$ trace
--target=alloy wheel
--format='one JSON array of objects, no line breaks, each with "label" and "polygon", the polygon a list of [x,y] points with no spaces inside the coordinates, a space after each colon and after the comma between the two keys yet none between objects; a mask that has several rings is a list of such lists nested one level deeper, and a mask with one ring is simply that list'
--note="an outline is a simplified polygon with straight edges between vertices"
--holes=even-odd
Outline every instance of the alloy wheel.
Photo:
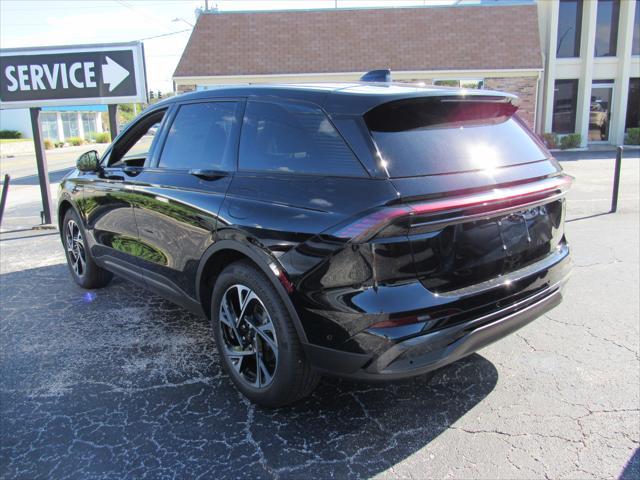
[{"label": "alloy wheel", "polygon": [[83,277],[86,271],[86,255],[82,234],[78,225],[74,220],[69,220],[67,224],[65,235],[66,246],[68,253],[69,261],[73,270],[78,277]]},{"label": "alloy wheel", "polygon": [[226,290],[221,301],[219,311],[219,325],[222,340],[221,350],[239,377],[253,388],[264,388],[272,383],[276,370],[278,361],[278,343],[274,325],[264,304],[255,292],[245,285],[235,284]]}]

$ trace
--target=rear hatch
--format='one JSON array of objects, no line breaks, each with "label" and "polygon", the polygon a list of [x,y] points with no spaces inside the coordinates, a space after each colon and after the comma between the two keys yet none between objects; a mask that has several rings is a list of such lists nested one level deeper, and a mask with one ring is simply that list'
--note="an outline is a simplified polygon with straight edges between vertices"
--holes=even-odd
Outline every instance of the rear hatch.
[{"label": "rear hatch", "polygon": [[[398,192],[398,200],[375,218],[383,220],[373,227],[365,223],[377,239],[398,234],[398,227],[407,232],[415,273],[430,291],[445,293],[467,288],[521,269],[543,259],[563,245],[564,193],[570,182],[543,146],[515,114],[517,108],[511,97],[495,96],[447,96],[404,99],[383,104],[366,113],[364,119],[377,150],[379,160]],[[345,232],[352,236],[359,233],[360,223]]]}]

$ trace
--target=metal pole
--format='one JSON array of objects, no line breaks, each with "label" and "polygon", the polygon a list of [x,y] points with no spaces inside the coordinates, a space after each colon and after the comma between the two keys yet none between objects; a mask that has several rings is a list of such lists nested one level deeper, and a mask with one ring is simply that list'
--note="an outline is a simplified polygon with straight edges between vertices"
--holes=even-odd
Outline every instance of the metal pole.
[{"label": "metal pole", "polygon": [[113,141],[118,134],[117,110],[117,104],[109,104],[108,106],[109,124],[110,128],[111,140]]},{"label": "metal pole", "polygon": [[45,224],[51,224],[53,216],[52,213],[52,204],[49,180],[47,163],[40,125],[39,119],[40,111],[40,107],[31,107],[30,113],[35,150],[39,181],[43,210]]},{"label": "metal pole", "polygon": [[618,145],[615,163],[614,178],[612,197],[611,208],[610,213],[615,213],[617,210],[618,198],[620,177],[621,167],[621,163],[623,151],[623,147]]},{"label": "metal pole", "polygon": [[0,224],[1,226],[4,211],[6,203],[7,195],[9,187],[10,179],[10,175],[6,174],[4,178],[3,188],[2,193],[0,200]]}]

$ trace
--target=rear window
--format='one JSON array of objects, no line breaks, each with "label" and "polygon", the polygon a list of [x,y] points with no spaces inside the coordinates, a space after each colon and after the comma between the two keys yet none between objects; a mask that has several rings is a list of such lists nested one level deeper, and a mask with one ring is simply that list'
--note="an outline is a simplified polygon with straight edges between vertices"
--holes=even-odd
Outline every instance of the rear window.
[{"label": "rear window", "polygon": [[541,160],[547,157],[545,152],[513,115],[518,108],[500,98],[489,97],[477,100],[446,97],[413,99],[382,104],[364,115],[365,121],[380,153],[385,166],[391,177],[406,177],[491,169],[499,167]]}]

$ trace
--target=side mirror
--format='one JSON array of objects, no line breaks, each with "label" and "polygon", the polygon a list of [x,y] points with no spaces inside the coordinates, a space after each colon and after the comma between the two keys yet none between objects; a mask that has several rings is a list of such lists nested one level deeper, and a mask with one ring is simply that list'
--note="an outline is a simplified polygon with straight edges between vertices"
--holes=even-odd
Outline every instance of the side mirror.
[{"label": "side mirror", "polygon": [[99,171],[99,156],[97,150],[92,150],[82,154],[77,160],[76,165],[77,169],[82,172],[95,172]]}]

